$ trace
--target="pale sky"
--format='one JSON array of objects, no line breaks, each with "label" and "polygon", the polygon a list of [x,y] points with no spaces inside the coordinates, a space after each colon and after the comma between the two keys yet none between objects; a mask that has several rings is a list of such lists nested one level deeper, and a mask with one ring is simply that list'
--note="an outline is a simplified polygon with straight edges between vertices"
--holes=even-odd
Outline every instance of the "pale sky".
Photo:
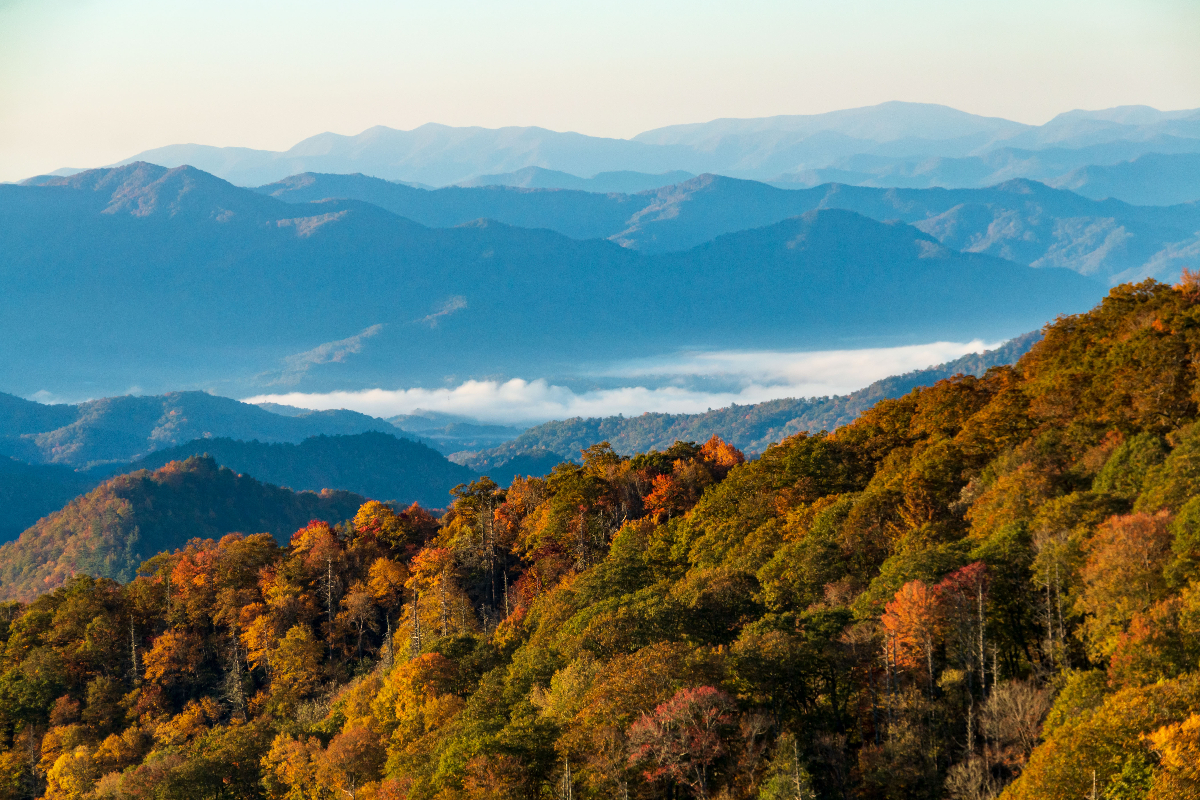
[{"label": "pale sky", "polygon": [[153,147],[183,142],[282,149],[324,130],[353,134],[377,124],[406,129],[428,122],[480,126],[529,125],[623,138],[657,126],[717,118],[815,113],[894,100],[941,103],[975,113],[1039,124],[1064,110],[1144,103],[1164,110],[1200,107],[1200,2],[1193,0],[809,0],[536,2],[529,0],[344,0],[335,3],[306,0],[0,0],[0,180],[14,180],[62,167],[101,166]]}]

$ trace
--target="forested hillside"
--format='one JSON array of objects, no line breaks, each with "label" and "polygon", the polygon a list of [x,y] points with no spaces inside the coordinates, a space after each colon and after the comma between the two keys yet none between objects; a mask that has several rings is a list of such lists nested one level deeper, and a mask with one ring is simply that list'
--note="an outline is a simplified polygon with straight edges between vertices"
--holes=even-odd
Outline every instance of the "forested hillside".
[{"label": "forested hillside", "polygon": [[715,435],[751,454],[759,454],[769,446],[799,432],[831,431],[848,423],[882,399],[899,397],[916,388],[961,374],[981,376],[991,367],[1013,363],[1041,338],[1037,330],[1015,338],[996,349],[966,356],[935,367],[886,378],[845,396],[775,400],[752,405],[732,406],[697,414],[668,414],[647,412],[636,417],[575,418],[536,425],[509,442],[487,450],[454,454],[454,459],[498,480],[502,469],[505,476],[528,473],[513,470],[526,465],[517,459],[526,453],[544,459],[546,453],[555,454],[562,460],[576,460],[580,451],[605,440],[622,456],[670,446],[674,441],[703,441]]},{"label": "forested hillside", "polygon": [[283,538],[310,520],[339,521],[352,515],[365,498],[345,491],[296,492],[269,485],[219,466],[211,457],[195,457],[170,463],[154,472],[143,470],[110,479],[24,531],[17,540],[0,546],[0,599],[27,599],[62,585],[78,572],[126,582],[132,578],[141,562],[159,552],[184,546],[190,539],[220,537],[227,533],[267,533]]},{"label": "forested hillside", "polygon": [[463,487],[442,520],[369,502],[346,524],[309,523],[282,546],[268,536],[227,535],[153,557],[127,585],[80,575],[28,604],[7,606],[0,690],[0,757],[7,796],[61,798],[686,798],[988,798],[1054,800],[1196,797],[1200,790],[1200,387],[1192,366],[1200,355],[1200,279],[1188,275],[1181,285],[1118,286],[1094,312],[1058,321],[1017,365],[953,379],[880,403],[834,434],[795,435],[750,461],[718,438],[627,458],[600,444],[543,478],[520,479],[505,491],[484,479]]},{"label": "forested hillside", "polygon": [[397,501],[406,506],[416,501],[427,507],[438,508],[449,505],[451,488],[477,477],[471,470],[450,461],[426,445],[380,432],[369,432],[351,436],[322,436],[309,438],[299,444],[247,442],[223,438],[202,439],[157,452],[123,469],[157,469],[172,461],[182,461],[193,455],[208,455],[221,465],[264,482],[297,490],[341,489],[381,501]]}]

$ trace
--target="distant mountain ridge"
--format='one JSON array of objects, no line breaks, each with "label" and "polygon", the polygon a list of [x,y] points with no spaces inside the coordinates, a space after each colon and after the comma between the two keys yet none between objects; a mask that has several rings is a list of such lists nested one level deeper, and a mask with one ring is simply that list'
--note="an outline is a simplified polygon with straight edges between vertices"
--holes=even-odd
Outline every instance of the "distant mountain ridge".
[{"label": "distant mountain ridge", "polygon": [[1200,250],[1200,202],[1165,208],[1136,207],[1114,200],[1098,201],[1028,180],[1014,180],[984,189],[880,189],[828,184],[807,189],[788,188],[708,174],[675,185],[631,195],[493,187],[477,188],[456,187],[425,191],[359,175],[344,176],[304,174],[255,190],[289,202],[306,202],[342,197],[369,202],[426,225],[452,227],[484,216],[524,227],[551,229],[573,238],[607,238],[630,249],[653,253],[686,250],[722,234],[768,225],[816,209],[841,208],[881,221],[898,219],[912,224],[953,249],[986,253],[1028,265],[1064,267],[1112,283],[1149,276],[1172,281],[1184,266],[1195,268],[1194,250]]},{"label": "distant mountain ridge", "polygon": [[[433,509],[447,505],[451,488],[477,477],[471,470],[446,459],[441,453],[394,430],[392,434],[372,431],[350,435],[312,436],[298,443],[245,441],[225,437],[201,438],[156,450],[132,462],[105,460],[86,469],[74,469],[64,464],[30,464],[0,455],[0,543],[16,538],[22,531],[113,476],[145,469],[156,470],[173,461],[183,461],[192,456],[210,456],[220,465],[263,482],[299,491],[349,491],[369,498],[406,505],[416,502]],[[467,445],[480,441],[467,439]]]},{"label": "distant mountain ridge", "polygon": [[477,176],[457,184],[466,187],[491,186],[510,186],[524,188],[570,189],[595,193],[617,193],[630,194],[680,183],[695,177],[692,173],[678,170],[657,174],[651,174],[627,170],[603,172],[587,178],[575,176],[568,173],[531,166],[509,173]]},{"label": "distant mountain ridge", "polygon": [[[0,452],[33,463],[50,463],[81,467],[97,463],[134,461],[155,451],[194,440],[217,436],[245,440],[259,439],[268,442],[299,442],[314,435],[353,434],[369,431],[400,433],[395,427],[383,420],[348,410],[313,412],[295,418],[269,413],[256,406],[191,390],[158,396],[130,396],[105,398],[74,405],[42,405],[0,393]],[[10,406],[26,410],[24,416],[8,415]]]},{"label": "distant mountain ridge", "polygon": [[[235,186],[192,168],[168,170],[145,164],[78,174],[40,186],[0,186],[0,232],[7,254],[0,266],[0,354],[6,389],[26,395],[80,390],[113,395],[134,384],[150,392],[181,386],[220,386],[222,393],[246,395],[383,386],[441,386],[479,376],[555,377],[618,358],[652,357],[685,349],[818,349],[1011,336],[1061,314],[1086,309],[1103,293],[1101,286],[1063,269],[1032,269],[983,254],[960,254],[910,225],[886,224],[840,209],[819,209],[762,227],[728,233],[684,252],[645,255],[606,241],[578,241],[553,232],[480,221],[453,228],[430,229],[369,203],[345,199],[294,205]],[[59,461],[87,462],[86,446],[67,432],[43,440],[19,438],[18,443]],[[126,454],[146,452],[145,439],[160,426],[172,433],[159,408]],[[203,429],[170,441],[177,443],[203,435]],[[36,461],[27,450],[7,454]]]},{"label": "distant mountain ridge", "polygon": [[200,439],[155,452],[123,468],[123,472],[145,469],[158,469],[173,461],[182,461],[193,456],[209,455],[219,464],[263,482],[299,491],[344,490],[372,499],[407,505],[416,502],[428,508],[440,508],[449,505],[451,488],[477,477],[471,470],[448,460],[438,452],[422,444],[386,433],[373,431],[353,435],[317,436],[308,438],[297,444],[234,440],[229,438]]},{"label": "distant mountain ridge", "polygon": [[1191,153],[1175,154],[1148,153],[1132,160],[1106,166],[1091,165],[1077,169],[1059,178],[1053,185],[1096,199],[1117,197],[1132,203],[1144,205],[1193,202],[1200,198],[1200,154]]},{"label": "distant mountain ridge", "polygon": [[[841,169],[840,177],[828,174],[812,181],[878,185],[978,187],[1017,177],[1051,181],[1086,165],[1111,165],[1149,153],[1200,153],[1200,110],[1164,112],[1145,107],[1065,112],[1040,127],[980,116],[933,104],[890,102],[873,106],[814,115],[720,120],[658,128],[625,140],[556,132],[537,127],[457,128],[432,123],[406,132],[378,126],[354,136],[322,133],[281,152],[176,144],[139,153],[119,164],[147,161],[171,168],[189,164],[245,186],[270,183],[301,172],[362,173],[381,178],[440,186],[491,179],[533,168],[569,175],[557,188],[587,188],[570,184],[598,174],[626,171],[659,174],[678,170],[768,181],[827,169]],[[1006,150],[1007,174],[997,174],[988,157]],[[1037,153],[1055,149],[1053,174]],[[885,172],[905,179],[902,183],[874,183]],[[931,170],[920,165],[932,159],[956,162]]]},{"label": "distant mountain ridge", "polygon": [[775,400],[752,405],[735,405],[698,414],[646,413],[635,417],[577,418],[547,423],[531,428],[512,441],[488,450],[453,454],[452,459],[499,480],[508,480],[524,466],[541,467],[555,459],[578,460],[580,451],[605,440],[619,453],[630,454],[656,449],[665,452],[676,440],[702,442],[715,435],[756,456],[770,445],[801,431],[833,430],[850,422],[881,399],[899,397],[913,390],[959,374],[980,376],[990,367],[1013,364],[1042,338],[1039,330],[1012,339],[994,350],[964,356],[948,363],[880,380],[865,388],[844,396]]},{"label": "distant mountain ridge", "polygon": [[65,465],[49,464],[30,464],[0,455],[0,543],[12,540],[42,517],[59,510],[74,498],[93,489],[100,479],[88,474],[78,472]]}]

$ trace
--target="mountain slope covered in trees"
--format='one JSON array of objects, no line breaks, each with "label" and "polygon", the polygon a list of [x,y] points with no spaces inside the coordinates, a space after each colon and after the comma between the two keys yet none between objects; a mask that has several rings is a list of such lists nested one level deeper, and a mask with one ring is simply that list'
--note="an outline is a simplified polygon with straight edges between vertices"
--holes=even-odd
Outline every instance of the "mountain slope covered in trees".
[{"label": "mountain slope covered in trees", "polygon": [[111,478],[22,533],[17,540],[0,546],[0,597],[27,599],[65,584],[76,572],[124,581],[130,580],[141,562],[160,551],[183,547],[191,538],[219,538],[228,532],[267,533],[283,538],[313,518],[335,523],[352,515],[365,498],[345,491],[293,492],[237,474],[205,456],[173,462],[153,472],[144,470]]},{"label": "mountain slope covered in trees", "polygon": [[355,435],[311,437],[298,444],[249,442],[223,438],[201,439],[156,452],[130,465],[132,469],[157,469],[172,461],[182,461],[194,455],[209,455],[220,465],[264,482],[297,490],[339,489],[382,501],[396,501],[406,505],[416,502],[431,509],[446,506],[450,501],[450,489],[477,477],[471,470],[450,461],[429,446],[381,432],[369,432]]},{"label": "mountain slope covered in trees", "polygon": [[836,433],[792,436],[751,462],[719,439],[626,458],[601,445],[543,478],[521,479],[505,491],[483,479],[463,488],[443,519],[368,503],[347,524],[303,526],[284,548],[266,536],[229,536],[157,555],[126,586],[82,576],[26,605],[8,606],[0,675],[0,757],[11,796],[306,798],[655,797],[1073,800],[1090,796],[1163,800],[1200,794],[1195,754],[1200,746],[1200,393],[1192,364],[1200,354],[1200,279],[1174,287],[1151,283],[1118,287],[1091,313],[1062,319],[1015,365],[948,380],[878,404]]}]

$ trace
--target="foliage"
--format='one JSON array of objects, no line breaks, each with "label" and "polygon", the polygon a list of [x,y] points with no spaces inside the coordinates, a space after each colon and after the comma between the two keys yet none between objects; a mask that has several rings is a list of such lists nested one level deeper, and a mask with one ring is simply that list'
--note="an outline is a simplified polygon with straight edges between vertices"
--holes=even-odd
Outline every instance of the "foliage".
[{"label": "foliage", "polygon": [[[627,456],[601,443],[542,477],[519,478],[506,490],[487,478],[458,486],[444,516],[371,502],[344,511],[347,523],[302,522],[284,547],[264,533],[196,539],[151,557],[125,583],[79,574],[27,601],[0,606],[0,797],[261,797],[283,800],[342,797],[427,799],[563,797],[882,798],[1168,798],[1197,796],[1200,725],[1200,615],[1196,357],[1200,356],[1200,307],[1192,291],[1149,283],[1118,288],[1090,314],[1060,319],[1020,362],[882,401],[836,432],[793,435],[749,461],[720,438]],[[121,516],[121,506],[95,503],[90,513]]]},{"label": "foliage", "polygon": [[140,471],[112,478],[25,531],[17,541],[0,546],[0,598],[28,600],[44,591],[63,585],[74,573],[85,573],[128,582],[140,563],[162,550],[180,547],[191,539],[218,537],[230,532],[269,532],[281,538],[313,518],[335,521],[349,516],[364,499],[348,492],[295,492],[265,484],[217,465],[212,458],[196,457],[170,463],[154,472]]}]

